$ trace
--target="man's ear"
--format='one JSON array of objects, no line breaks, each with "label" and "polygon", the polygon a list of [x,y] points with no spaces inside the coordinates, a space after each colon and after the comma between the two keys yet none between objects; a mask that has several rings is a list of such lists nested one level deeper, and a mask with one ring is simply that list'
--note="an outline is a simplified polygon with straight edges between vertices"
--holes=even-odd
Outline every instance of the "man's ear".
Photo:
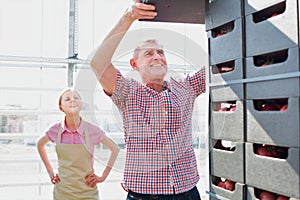
[{"label": "man's ear", "polygon": [[130,60],[130,64],[134,70],[138,71],[138,68],[136,62],[134,58],[131,58]]}]

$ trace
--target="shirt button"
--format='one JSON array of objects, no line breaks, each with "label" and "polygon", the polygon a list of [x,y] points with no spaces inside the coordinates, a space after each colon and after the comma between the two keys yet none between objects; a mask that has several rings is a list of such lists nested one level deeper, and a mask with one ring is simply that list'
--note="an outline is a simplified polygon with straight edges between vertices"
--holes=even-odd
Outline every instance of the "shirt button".
[{"label": "shirt button", "polygon": [[166,114],[168,114],[167,110],[165,113]]}]

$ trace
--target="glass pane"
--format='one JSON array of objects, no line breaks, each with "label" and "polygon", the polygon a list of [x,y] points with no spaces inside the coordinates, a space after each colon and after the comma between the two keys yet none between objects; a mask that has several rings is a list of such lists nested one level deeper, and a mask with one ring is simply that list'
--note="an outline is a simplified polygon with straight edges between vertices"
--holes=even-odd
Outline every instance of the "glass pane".
[{"label": "glass pane", "polygon": [[38,91],[30,91],[25,89],[23,90],[2,90],[0,89],[1,94],[0,107],[3,110],[38,110],[40,106],[40,92]]},{"label": "glass pane", "polygon": [[40,74],[41,82],[41,88],[52,89],[58,89],[62,90],[63,88],[67,87],[68,79],[68,72],[66,68],[66,66],[62,66],[59,68],[43,68],[40,70],[41,76]]},{"label": "glass pane", "polygon": [[1,32],[0,37],[0,54],[5,55],[34,56],[40,56],[41,51],[42,25],[42,1],[38,0],[0,0],[0,14],[0,28]]},{"label": "glass pane", "polygon": [[43,31],[42,36],[43,34],[42,55],[44,57],[51,57],[68,58],[68,42],[69,35],[68,37],[69,25],[69,0],[43,0]]},{"label": "glass pane", "polygon": [[17,67],[0,67],[0,85],[2,89],[2,87],[19,88],[35,88],[40,86],[40,70],[38,67],[34,68],[15,66]]}]

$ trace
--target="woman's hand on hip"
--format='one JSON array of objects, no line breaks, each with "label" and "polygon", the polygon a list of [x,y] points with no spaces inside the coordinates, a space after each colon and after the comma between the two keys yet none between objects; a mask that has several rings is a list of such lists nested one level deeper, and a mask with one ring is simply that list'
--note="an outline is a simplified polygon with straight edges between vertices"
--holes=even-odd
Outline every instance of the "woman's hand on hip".
[{"label": "woman's hand on hip", "polygon": [[51,182],[54,184],[56,184],[60,182],[60,178],[59,178],[58,174],[53,174],[51,175],[50,176]]},{"label": "woman's hand on hip", "polygon": [[97,184],[98,183],[104,182],[105,178],[97,176],[96,174],[92,173],[90,174],[85,177],[86,183],[87,185],[91,187],[95,187]]}]

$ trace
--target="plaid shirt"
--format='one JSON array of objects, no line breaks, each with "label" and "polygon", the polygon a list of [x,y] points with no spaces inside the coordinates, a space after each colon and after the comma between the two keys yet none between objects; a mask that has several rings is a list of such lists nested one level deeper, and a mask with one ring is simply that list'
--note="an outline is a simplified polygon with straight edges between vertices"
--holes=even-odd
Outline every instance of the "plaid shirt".
[{"label": "plaid shirt", "polygon": [[122,117],[123,121],[126,149],[126,159],[124,173],[124,180],[128,188],[135,192],[145,194],[173,194],[173,186],[176,193],[181,193],[189,190],[197,184],[199,178],[196,159],[192,144],[192,127],[191,122],[194,102],[197,96],[205,92],[206,87],[205,80],[205,68],[203,68],[192,75],[188,76],[183,80],[177,81],[173,78],[167,84],[167,89],[158,92],[133,79],[123,77],[119,71],[117,75],[117,83],[115,91],[111,97],[113,101],[118,107]]}]

